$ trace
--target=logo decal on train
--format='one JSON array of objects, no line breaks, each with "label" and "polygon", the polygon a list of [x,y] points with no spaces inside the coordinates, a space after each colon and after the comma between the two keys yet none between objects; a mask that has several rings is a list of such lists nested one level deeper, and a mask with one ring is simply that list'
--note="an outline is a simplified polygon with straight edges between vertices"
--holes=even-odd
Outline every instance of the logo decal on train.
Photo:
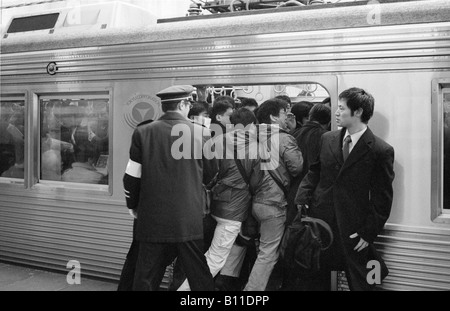
[{"label": "logo decal on train", "polygon": [[124,117],[125,121],[130,127],[134,129],[139,123],[149,120],[154,120],[158,119],[161,115],[160,101],[157,97],[149,95],[142,94],[138,94],[130,98],[125,105],[124,112]]}]

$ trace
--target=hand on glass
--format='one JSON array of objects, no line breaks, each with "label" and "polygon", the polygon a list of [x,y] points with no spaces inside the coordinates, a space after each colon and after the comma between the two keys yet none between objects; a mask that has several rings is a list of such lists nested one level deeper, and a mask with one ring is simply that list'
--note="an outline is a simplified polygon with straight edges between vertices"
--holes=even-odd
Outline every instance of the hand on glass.
[{"label": "hand on glass", "polygon": [[[359,252],[363,250],[368,247],[369,243],[367,242],[362,238],[361,237],[359,242],[354,249],[355,251]],[[355,233],[349,237],[352,239],[359,237],[360,236],[356,233]]]}]

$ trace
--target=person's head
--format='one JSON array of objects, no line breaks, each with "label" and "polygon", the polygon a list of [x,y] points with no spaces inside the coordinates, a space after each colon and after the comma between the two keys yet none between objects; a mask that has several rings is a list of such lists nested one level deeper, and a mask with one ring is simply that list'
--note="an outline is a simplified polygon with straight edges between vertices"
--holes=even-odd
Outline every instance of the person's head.
[{"label": "person's head", "polygon": [[252,98],[240,98],[241,103],[240,106],[241,108],[245,108],[253,112],[258,106],[258,104],[256,100]]},{"label": "person's head", "polygon": [[313,122],[317,122],[325,128],[327,129],[328,128],[331,121],[331,109],[326,105],[320,103],[315,105],[311,108],[309,115],[309,121]]},{"label": "person's head", "polygon": [[194,122],[204,126],[209,127],[209,126],[211,122],[209,118],[209,107],[207,103],[197,102],[196,102],[190,110],[188,116],[188,118],[194,121]]},{"label": "person's head", "polygon": [[241,108],[239,109],[234,111],[230,118],[231,123],[236,126],[236,125],[241,124],[245,127],[250,124],[256,124],[257,122],[256,117],[253,112],[245,108]]},{"label": "person's head", "polygon": [[230,117],[233,112],[234,107],[234,103],[235,103],[233,98],[229,96],[218,96],[214,101],[212,109],[211,116],[212,122],[217,124],[221,124],[224,126],[231,123],[230,118]]},{"label": "person's head", "polygon": [[304,125],[307,120],[308,122],[310,110],[313,106],[312,102],[303,101],[302,102],[296,103],[291,107],[291,112],[295,117],[296,121],[299,125],[300,127]]},{"label": "person's head", "polygon": [[266,101],[258,108],[257,114],[257,118],[260,124],[278,124],[281,128],[286,129],[286,124],[288,104],[287,102],[279,99],[274,98]]},{"label": "person's head", "polygon": [[335,114],[337,121],[337,126],[345,128],[350,128],[361,123],[367,124],[373,115],[374,111],[374,99],[372,95],[368,93],[364,90],[359,88],[351,88],[339,94],[339,101],[338,108]]},{"label": "person's head", "polygon": [[331,110],[331,99],[332,98],[329,97],[325,98],[322,102],[322,104],[327,105]]},{"label": "person's head", "polygon": [[176,85],[165,89],[156,94],[161,100],[162,109],[164,113],[171,112],[177,112],[187,118],[190,110],[192,106],[193,99],[192,94],[195,90],[194,86],[186,85]]},{"label": "person's head", "polygon": [[74,147],[74,153],[76,162],[84,163],[88,162],[92,164],[94,163],[97,157],[97,153],[95,144],[89,141],[89,136],[87,127],[78,127],[73,135],[75,144]]},{"label": "person's head", "polygon": [[274,98],[279,99],[280,99],[288,103],[288,104],[289,109],[292,105],[292,102],[289,96],[285,95],[279,95]]}]

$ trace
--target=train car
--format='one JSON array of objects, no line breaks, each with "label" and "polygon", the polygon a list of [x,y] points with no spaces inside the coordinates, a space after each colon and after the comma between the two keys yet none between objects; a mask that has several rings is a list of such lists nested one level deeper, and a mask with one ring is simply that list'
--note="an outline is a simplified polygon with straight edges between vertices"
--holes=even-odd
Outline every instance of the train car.
[{"label": "train car", "polygon": [[[287,94],[295,101],[306,99],[313,102],[330,97],[333,112],[337,109],[339,92],[354,86],[364,88],[376,97],[375,115],[368,125],[374,132],[394,147],[396,152],[393,209],[385,229],[376,243],[391,271],[381,288],[387,290],[450,290],[450,161],[449,157],[450,79],[450,2],[445,0],[413,1],[381,1],[362,1],[354,4],[287,7],[254,13],[242,12],[171,20],[143,27],[122,29],[105,27],[95,21],[102,13],[89,15],[88,26],[67,26],[58,16],[42,30],[21,29],[20,20],[11,20],[17,32],[3,31],[1,48],[0,215],[0,260],[67,272],[67,262],[74,260],[80,263],[83,275],[118,280],[131,241],[132,221],[126,209],[122,184],[132,133],[138,123],[161,116],[160,102],[155,93],[173,84],[189,84],[197,87],[198,95],[210,98],[227,92],[236,97],[255,97],[259,103],[279,94]],[[77,159],[79,150],[91,150],[96,157]],[[83,131],[88,133],[88,147],[79,147]],[[34,18],[28,21],[27,27],[32,27]]]}]

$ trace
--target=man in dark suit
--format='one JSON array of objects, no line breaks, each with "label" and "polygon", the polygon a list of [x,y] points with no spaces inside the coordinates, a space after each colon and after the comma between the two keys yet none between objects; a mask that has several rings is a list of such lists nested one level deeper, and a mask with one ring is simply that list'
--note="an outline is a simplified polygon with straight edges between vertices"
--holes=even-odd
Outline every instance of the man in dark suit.
[{"label": "man in dark suit", "polygon": [[191,106],[191,94],[195,89],[191,86],[173,86],[156,94],[161,98],[162,109],[166,113],[158,120],[138,127],[133,134],[130,152],[130,160],[127,166],[124,182],[128,206],[132,214],[137,218],[136,229],[136,240],[140,242],[133,287],[133,290],[158,290],[167,266],[178,256],[193,290],[201,291],[214,290],[214,283],[203,253],[203,208],[204,202],[202,182],[207,184],[218,168],[215,160],[206,160],[202,153],[206,138],[202,127],[191,122],[187,117]]},{"label": "man in dark suit", "polygon": [[[374,135],[367,125],[374,112],[374,99],[370,94],[359,88],[352,88],[340,94],[338,109],[335,114],[338,126],[343,130],[326,133],[322,136],[319,157],[312,166],[300,185],[295,201],[301,209],[302,205],[309,209],[309,215],[326,221],[331,227],[335,237],[332,247],[322,255],[321,270],[318,274],[304,278],[305,289],[324,290],[329,289],[331,270],[345,270],[350,290],[373,290],[378,281],[384,279],[389,271],[373,245],[374,241],[383,228],[390,214],[393,196],[392,184],[394,177],[393,167],[394,157],[394,149],[380,138]],[[371,271],[373,262],[377,271]]]}]

